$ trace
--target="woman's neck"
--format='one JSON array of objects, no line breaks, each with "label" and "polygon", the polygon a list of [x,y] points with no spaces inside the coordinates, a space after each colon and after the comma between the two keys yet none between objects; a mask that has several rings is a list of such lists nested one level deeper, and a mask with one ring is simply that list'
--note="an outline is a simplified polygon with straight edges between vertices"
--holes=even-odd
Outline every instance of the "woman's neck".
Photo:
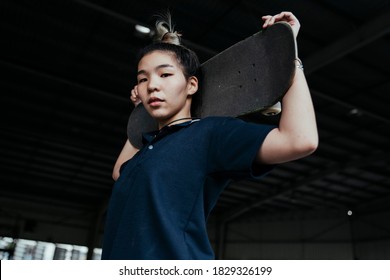
[{"label": "woman's neck", "polygon": [[188,117],[179,117],[175,119],[172,119],[168,121],[164,122],[159,122],[159,129],[162,129],[163,127],[167,127],[167,126],[179,124],[193,119],[191,116],[186,116]]},{"label": "woman's neck", "polygon": [[164,127],[168,126],[172,124],[177,124],[188,121],[188,120],[192,119],[191,114],[191,106],[192,100],[190,95],[189,97],[187,97],[186,101],[183,107],[177,112],[169,118],[165,119],[162,119],[158,120],[159,128],[160,129]]}]

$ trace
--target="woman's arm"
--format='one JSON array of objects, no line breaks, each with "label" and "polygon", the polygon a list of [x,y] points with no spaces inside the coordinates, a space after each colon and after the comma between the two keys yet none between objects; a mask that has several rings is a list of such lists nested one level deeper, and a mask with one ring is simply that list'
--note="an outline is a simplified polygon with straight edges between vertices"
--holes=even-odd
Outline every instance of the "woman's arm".
[{"label": "woman's arm", "polygon": [[[136,148],[130,143],[129,139],[127,139],[115,163],[112,174],[112,177],[115,181],[119,178],[120,174],[120,168],[124,162],[131,159],[131,158],[140,150]],[[141,101],[138,96],[137,86],[135,86],[131,91],[130,99],[136,108],[141,102]]]},{"label": "woman's arm", "polygon": [[139,150],[132,145],[129,140],[130,139],[127,139],[115,163],[112,174],[112,178],[116,181],[119,178],[120,174],[120,168],[124,162],[125,162],[131,159]]},{"label": "woman's arm", "polygon": [[[257,159],[257,163],[274,164],[286,162],[304,157],[311,154],[317,149],[318,143],[318,135],[313,105],[303,69],[297,67],[293,81],[291,86],[282,100],[282,112],[280,120],[279,127],[271,131],[267,136],[258,152]],[[284,12],[274,16],[266,16],[262,19],[266,21],[263,26],[265,28],[278,21],[286,21],[291,25],[296,39],[300,26],[299,22],[293,14],[289,12]],[[299,66],[300,62],[297,60],[295,65]]]}]

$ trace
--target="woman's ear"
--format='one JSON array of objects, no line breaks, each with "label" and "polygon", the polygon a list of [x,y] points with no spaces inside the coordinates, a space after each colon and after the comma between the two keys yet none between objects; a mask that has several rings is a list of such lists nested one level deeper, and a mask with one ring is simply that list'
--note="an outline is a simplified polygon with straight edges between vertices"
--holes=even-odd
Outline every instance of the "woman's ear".
[{"label": "woman's ear", "polygon": [[191,76],[188,80],[187,86],[188,88],[188,92],[187,90],[188,95],[192,95],[196,93],[198,89],[198,80],[195,76]]}]

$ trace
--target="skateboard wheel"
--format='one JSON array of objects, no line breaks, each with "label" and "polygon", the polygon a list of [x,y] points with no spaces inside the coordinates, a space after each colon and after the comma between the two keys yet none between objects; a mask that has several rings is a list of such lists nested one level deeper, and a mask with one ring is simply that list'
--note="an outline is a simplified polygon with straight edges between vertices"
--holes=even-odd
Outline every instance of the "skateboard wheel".
[{"label": "skateboard wheel", "polygon": [[281,108],[281,104],[282,103],[278,102],[277,103],[273,105],[262,110],[261,111],[262,114],[266,116],[272,116],[276,115],[280,113],[282,109]]}]

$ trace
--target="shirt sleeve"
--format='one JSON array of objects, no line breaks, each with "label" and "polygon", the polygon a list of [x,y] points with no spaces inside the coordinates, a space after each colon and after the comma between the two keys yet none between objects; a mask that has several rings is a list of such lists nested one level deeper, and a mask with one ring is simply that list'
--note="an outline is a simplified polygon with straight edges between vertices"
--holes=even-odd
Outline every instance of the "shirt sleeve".
[{"label": "shirt sleeve", "polygon": [[209,169],[211,173],[223,173],[232,179],[257,178],[261,177],[273,169],[274,165],[258,164],[254,165],[254,161],[261,146],[268,133],[276,126],[246,122],[237,118],[228,118],[217,118],[214,128],[212,132],[211,141],[209,148]]}]

